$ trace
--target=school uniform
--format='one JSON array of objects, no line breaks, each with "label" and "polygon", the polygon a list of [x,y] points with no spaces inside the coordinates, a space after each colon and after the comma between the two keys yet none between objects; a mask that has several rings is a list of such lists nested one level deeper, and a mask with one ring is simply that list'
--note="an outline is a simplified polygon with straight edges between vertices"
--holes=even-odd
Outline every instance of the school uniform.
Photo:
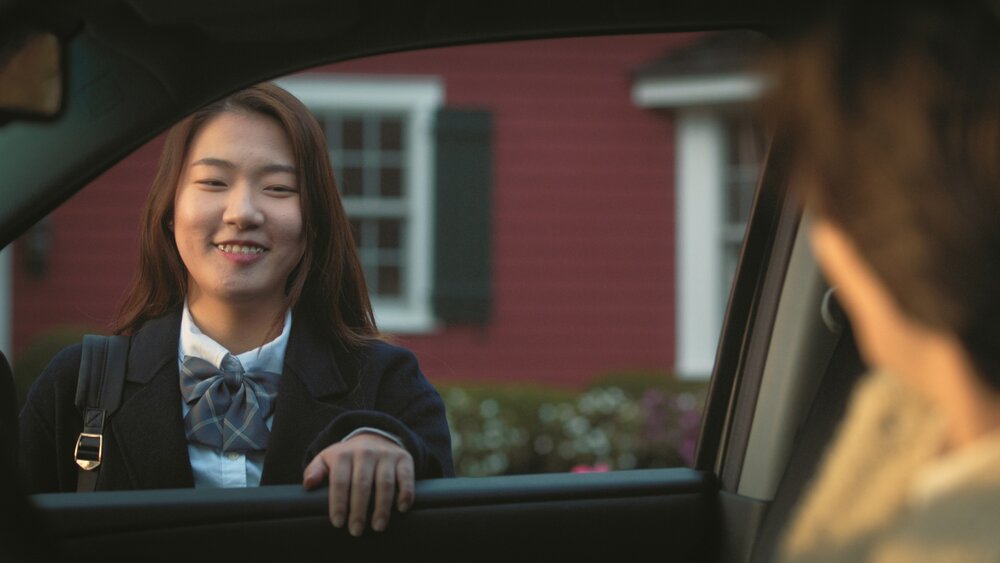
[{"label": "school uniform", "polygon": [[[358,428],[368,427],[396,435],[413,458],[417,479],[454,476],[449,433],[442,399],[422,374],[412,353],[402,348],[378,341],[349,352],[338,345],[323,341],[302,322],[291,324],[268,446],[264,454],[260,485],[301,483],[304,465],[324,448],[345,438]],[[184,427],[178,363],[178,347],[182,313],[180,307],[169,315],[146,322],[131,339],[122,404],[105,428],[103,456],[97,490],[118,490],[195,487]],[[27,492],[75,491],[78,469],[73,459],[73,450],[83,423],[74,402],[82,347],[76,344],[57,355],[34,383],[20,415],[20,471]]]}]

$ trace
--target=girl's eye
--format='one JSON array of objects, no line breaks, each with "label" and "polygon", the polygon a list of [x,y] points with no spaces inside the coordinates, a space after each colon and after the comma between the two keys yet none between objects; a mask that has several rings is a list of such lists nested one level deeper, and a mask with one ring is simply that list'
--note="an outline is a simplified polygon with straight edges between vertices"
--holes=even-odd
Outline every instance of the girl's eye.
[{"label": "girl's eye", "polygon": [[272,193],[281,194],[287,194],[298,193],[298,189],[282,185],[275,185],[273,186],[269,186],[264,190]]},{"label": "girl's eye", "polygon": [[213,187],[222,187],[226,185],[223,181],[215,179],[201,179],[194,182],[197,184]]}]

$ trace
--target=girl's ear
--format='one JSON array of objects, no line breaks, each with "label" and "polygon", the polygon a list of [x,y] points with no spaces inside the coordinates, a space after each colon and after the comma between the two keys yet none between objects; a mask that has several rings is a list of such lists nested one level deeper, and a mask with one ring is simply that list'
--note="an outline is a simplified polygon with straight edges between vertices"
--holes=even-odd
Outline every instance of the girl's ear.
[{"label": "girl's ear", "polygon": [[172,232],[174,231],[174,222],[172,218],[168,220],[167,225],[168,229]]}]

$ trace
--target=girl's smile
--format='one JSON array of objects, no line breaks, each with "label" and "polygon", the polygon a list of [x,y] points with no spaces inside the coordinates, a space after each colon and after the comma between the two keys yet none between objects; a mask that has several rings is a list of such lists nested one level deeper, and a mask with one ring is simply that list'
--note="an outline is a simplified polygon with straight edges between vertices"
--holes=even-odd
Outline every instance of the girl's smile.
[{"label": "girl's smile", "polygon": [[216,248],[222,253],[225,258],[239,264],[248,264],[253,263],[263,258],[267,249],[253,242],[241,241],[227,241],[227,242],[216,244]]}]

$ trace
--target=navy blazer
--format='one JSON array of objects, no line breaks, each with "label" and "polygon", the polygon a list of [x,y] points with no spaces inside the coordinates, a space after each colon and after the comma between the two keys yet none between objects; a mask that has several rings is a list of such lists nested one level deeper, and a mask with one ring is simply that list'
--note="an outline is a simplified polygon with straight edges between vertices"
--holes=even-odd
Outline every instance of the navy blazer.
[{"label": "navy blazer", "polygon": [[[449,432],[442,399],[422,374],[411,351],[378,341],[351,352],[321,340],[302,322],[293,323],[280,382],[268,450],[265,455],[261,485],[301,483],[304,466],[320,451],[362,425],[397,434],[413,457],[417,479],[454,475]],[[182,417],[177,354],[181,314],[179,309],[169,315],[146,322],[131,339],[122,404],[105,428],[103,460],[96,489],[115,490],[194,487]],[[27,492],[76,491],[77,469],[72,454],[83,420],[74,403],[82,346],[78,344],[60,352],[34,383],[20,415],[20,472]]]}]

